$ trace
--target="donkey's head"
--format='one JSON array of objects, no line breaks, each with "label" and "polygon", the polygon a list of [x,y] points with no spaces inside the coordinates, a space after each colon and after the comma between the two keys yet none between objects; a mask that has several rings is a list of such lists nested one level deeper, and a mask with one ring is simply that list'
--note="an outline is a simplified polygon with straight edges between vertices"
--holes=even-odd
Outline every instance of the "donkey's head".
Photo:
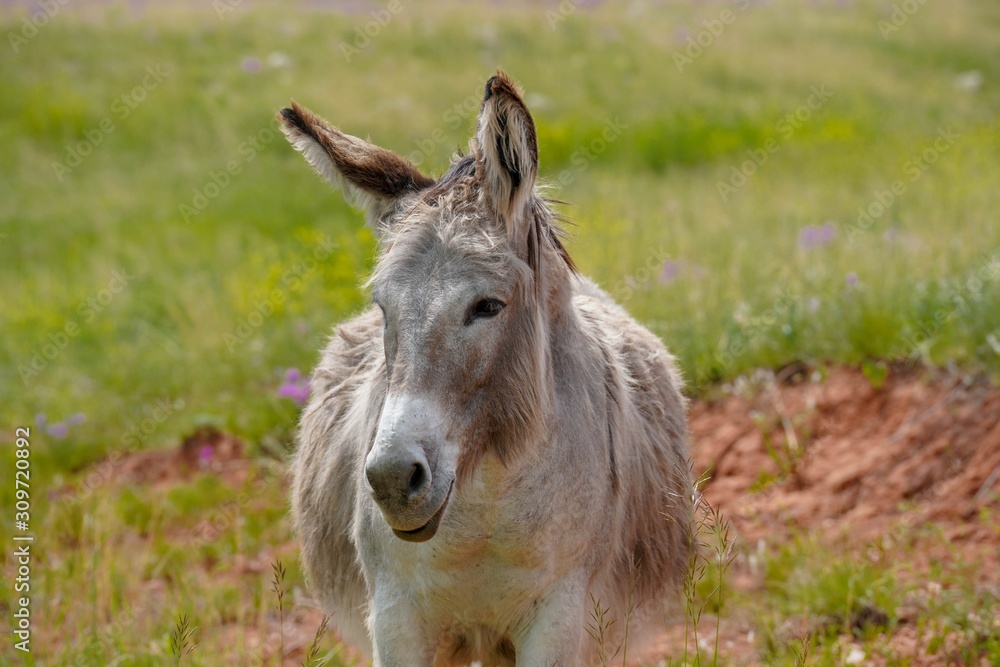
[{"label": "donkey's head", "polygon": [[458,158],[438,181],[423,175],[413,165],[393,153],[343,133],[296,104],[281,113],[285,134],[316,170],[363,208],[380,241],[380,255],[370,283],[374,303],[381,309],[387,387],[380,422],[366,460],[365,475],[386,521],[400,539],[420,542],[434,537],[455,486],[470,478],[488,453],[506,465],[543,436],[551,399],[548,328],[559,311],[563,285],[573,267],[558,238],[551,211],[534,190],[539,159],[533,120],[512,82],[501,72],[487,83],[470,155]]}]

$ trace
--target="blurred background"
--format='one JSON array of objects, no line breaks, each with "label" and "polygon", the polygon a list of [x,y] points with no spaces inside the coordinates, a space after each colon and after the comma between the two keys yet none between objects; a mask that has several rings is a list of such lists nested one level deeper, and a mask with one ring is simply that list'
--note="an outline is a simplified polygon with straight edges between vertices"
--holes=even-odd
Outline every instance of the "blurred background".
[{"label": "blurred background", "polygon": [[[735,438],[712,441],[725,426],[738,422],[751,439],[731,478],[747,482],[714,499],[740,519],[748,492],[769,497],[778,534],[740,524],[733,559],[743,584],[723,606],[721,568],[687,598],[723,628],[724,645],[690,649],[683,622],[647,664],[716,660],[720,664],[1000,664],[995,581],[996,522],[1000,407],[994,383],[1000,370],[1000,5],[990,0],[727,0],[420,3],[411,1],[132,3],[47,1],[0,3],[0,82],[0,415],[13,443],[17,426],[31,429],[33,565],[31,655],[3,644],[4,662],[47,665],[302,664],[321,617],[303,582],[286,516],[283,467],[313,365],[334,324],[363,309],[376,245],[361,216],[319,180],[279,133],[273,115],[293,98],[348,132],[392,149],[432,174],[441,174],[472,132],[485,80],[500,66],[520,84],[538,127],[541,177],[571,223],[569,249],[579,266],[665,341],[684,370],[692,397],[697,470],[717,473]],[[906,459],[922,444],[931,482],[885,499],[885,512],[902,519],[929,494],[966,493],[953,526],[970,526],[983,553],[949,552],[956,538],[929,514],[898,528],[872,527],[877,550],[931,554],[906,575],[870,554],[870,542],[843,545],[815,537],[830,525],[802,520],[773,496],[817,484],[858,457],[863,451],[890,451],[830,493],[917,472],[877,467]],[[15,535],[14,446],[4,455],[2,537]],[[327,664],[352,664],[352,654],[327,633],[314,647]],[[14,613],[17,565],[6,555],[0,605]],[[986,448],[961,493],[934,475],[965,469]],[[841,459],[805,451],[826,432],[839,441]],[[186,612],[200,648],[176,658]],[[837,416],[860,414],[861,436]],[[864,505],[869,496],[859,491],[842,503]]]}]

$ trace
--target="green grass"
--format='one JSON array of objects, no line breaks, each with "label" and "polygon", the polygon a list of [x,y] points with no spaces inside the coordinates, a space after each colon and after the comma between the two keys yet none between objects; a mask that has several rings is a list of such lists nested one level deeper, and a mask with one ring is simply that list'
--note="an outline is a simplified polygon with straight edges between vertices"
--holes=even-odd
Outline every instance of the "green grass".
[{"label": "green grass", "polygon": [[[210,8],[89,9],[66,6],[15,52],[8,35],[22,31],[22,13],[3,10],[0,184],[0,420],[9,427],[34,424],[39,412],[52,424],[83,414],[63,438],[33,429],[32,458],[36,489],[56,488],[104,453],[171,444],[198,425],[214,424],[243,436],[255,451],[282,451],[289,441],[298,406],[275,393],[286,367],[310,368],[332,325],[360,310],[368,299],[359,286],[372,264],[375,243],[356,212],[320,182],[274,128],[273,114],[291,98],[439,174],[470,133],[482,83],[500,65],[522,84],[538,125],[542,174],[574,223],[570,248],[576,262],[668,342],[697,393],[711,381],[799,359],[850,362],[908,356],[1000,373],[1000,134],[995,112],[1000,105],[1000,7],[989,0],[927,3],[886,40],[878,30],[886,4],[782,1],[734,9],[735,19],[681,72],[673,57],[731,2],[580,9],[551,27],[551,8],[526,4],[423,7],[409,4],[349,63],[341,50],[370,15],[239,6],[221,18]],[[52,553],[71,554],[38,584],[49,594],[86,593],[88,558],[99,564],[101,610],[86,617],[94,629],[113,618],[126,594],[107,592],[134,576],[98,556],[100,541],[123,532],[154,536],[133,565],[147,572],[185,568],[161,537],[168,526],[187,526],[227,492],[194,484],[152,500],[136,490],[87,499],[87,512],[33,492],[33,517],[53,532]],[[178,597],[137,634],[165,649],[174,613],[194,608]],[[885,213],[859,234],[857,214],[898,179],[903,187]],[[254,534],[219,539],[207,549],[230,554],[270,540],[266,522],[254,520]],[[923,171],[907,165],[948,127],[960,136]],[[719,185],[763,149],[768,159],[723,199]],[[831,225],[832,241],[810,250],[799,245],[803,228]],[[832,94],[793,128],[785,118],[807,103],[815,87]],[[982,87],[962,90],[955,81],[970,70],[981,73]],[[610,122],[621,130],[606,146],[595,142]],[[0,485],[2,507],[13,506],[12,484]],[[5,514],[0,537],[7,539],[14,528]],[[661,281],[665,261],[677,274]]]},{"label": "green grass", "polygon": [[[930,535],[910,536],[885,549],[886,540],[869,544],[863,551],[835,549],[820,534],[797,534],[787,541],[754,554],[763,572],[762,589],[740,594],[733,606],[759,636],[759,659],[768,665],[807,665],[840,666],[852,647],[893,667],[924,663],[932,655],[948,664],[993,664],[1000,655],[994,624],[1000,601],[988,588],[976,583],[976,565],[950,555],[943,562],[934,560],[928,571],[915,571],[900,554],[913,547],[948,552],[948,540]],[[906,626],[917,640],[915,644],[893,644],[893,634]]]},{"label": "green grass", "polygon": [[[263,572],[260,577],[240,576],[240,561],[234,557],[250,558],[268,547],[287,542],[290,537],[284,515],[284,490],[279,475],[265,467],[252,470],[247,482],[232,488],[204,475],[167,489],[127,487],[103,489],[101,494],[63,498],[41,524],[36,533],[60,539],[40,542],[35,563],[46,562],[43,572],[36,572],[32,597],[58,609],[36,618],[35,659],[22,664],[127,665],[173,665],[171,643],[177,619],[186,613],[198,631],[191,643],[201,647],[183,656],[183,664],[212,666],[235,651],[248,660],[261,664],[255,624],[277,617],[273,593]],[[294,560],[286,564],[283,590],[303,589],[303,575]],[[345,664],[327,638],[332,667]],[[63,596],[71,596],[78,604],[59,603]]]}]

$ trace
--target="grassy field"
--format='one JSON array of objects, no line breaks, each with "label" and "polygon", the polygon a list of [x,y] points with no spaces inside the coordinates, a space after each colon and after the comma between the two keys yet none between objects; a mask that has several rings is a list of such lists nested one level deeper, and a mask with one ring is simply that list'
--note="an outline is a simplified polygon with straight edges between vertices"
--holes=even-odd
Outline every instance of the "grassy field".
[{"label": "grassy field", "polygon": [[[273,602],[264,573],[256,588],[221,582],[190,563],[225,561],[289,539],[276,471],[220,489],[207,477],[147,495],[130,489],[48,498],[101,456],[175,443],[198,426],[213,425],[244,438],[254,455],[286,451],[298,410],[293,368],[307,374],[333,323],[358,311],[368,300],[359,286],[372,263],[375,242],[357,214],[316,178],[275,128],[274,112],[293,98],[345,129],[408,156],[429,172],[440,173],[469,136],[485,79],[500,65],[523,85],[538,126],[542,176],[572,223],[570,249],[578,264],[652,328],[678,356],[696,395],[715,381],[797,360],[847,362],[908,357],[1000,373],[1000,6],[990,0],[916,3],[912,13],[882,2],[682,2],[578,7],[574,4],[419,5],[407,2],[335,11],[274,9],[224,0],[210,6],[50,7],[44,15],[2,9],[0,152],[0,412],[5,428],[32,426],[33,520],[53,537],[36,554],[47,566],[35,574],[46,648],[26,664],[117,664],[166,664],[167,637],[179,612],[199,610],[199,625],[252,625]],[[225,503],[237,503],[240,519],[193,552],[178,552],[173,538],[200,525]],[[158,602],[111,641],[106,629],[147,592]],[[167,592],[143,591],[153,575],[174,582]],[[284,558],[290,582],[302,586],[293,553]],[[13,484],[0,485],[3,508],[14,507]],[[14,512],[4,513],[0,535],[9,544]],[[9,608],[13,577],[4,577],[0,599]],[[197,650],[184,662],[219,664]]]}]

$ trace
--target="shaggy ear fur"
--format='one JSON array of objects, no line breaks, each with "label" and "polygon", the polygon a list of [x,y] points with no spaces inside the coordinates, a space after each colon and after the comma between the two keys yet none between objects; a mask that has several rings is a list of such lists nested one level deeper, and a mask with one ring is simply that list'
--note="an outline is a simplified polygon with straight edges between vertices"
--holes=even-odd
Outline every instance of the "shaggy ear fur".
[{"label": "shaggy ear fur", "polygon": [[408,161],[392,152],[341,132],[326,121],[292,101],[292,108],[284,108],[279,115],[282,129],[290,142],[319,174],[333,186],[342,188],[350,203],[366,211],[369,225],[376,229],[395,209],[397,202],[403,197],[433,185],[434,180],[422,174]]},{"label": "shaggy ear fur", "polygon": [[537,139],[533,119],[513,83],[501,70],[487,82],[479,116],[476,136],[471,150],[476,160],[477,176],[487,201],[514,241],[524,242],[522,233],[530,213],[529,206],[533,193],[538,167]]}]

